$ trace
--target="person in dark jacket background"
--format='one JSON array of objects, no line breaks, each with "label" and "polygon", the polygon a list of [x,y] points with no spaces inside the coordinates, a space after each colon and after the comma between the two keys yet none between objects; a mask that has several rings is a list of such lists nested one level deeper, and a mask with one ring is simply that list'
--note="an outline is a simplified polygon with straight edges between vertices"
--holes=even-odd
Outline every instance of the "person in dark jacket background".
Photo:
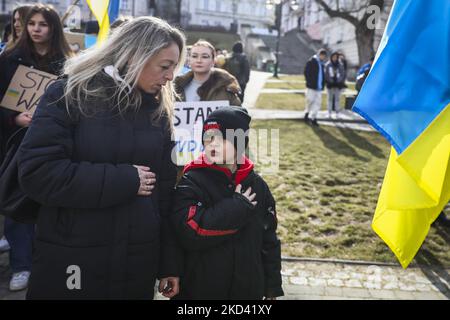
[{"label": "person in dark jacket background", "polygon": [[336,118],[338,117],[340,110],[340,99],[342,91],[346,86],[345,84],[346,76],[345,68],[343,64],[339,59],[339,52],[333,52],[330,57],[330,60],[326,63],[325,68],[325,77],[327,89],[328,99],[328,108],[329,118],[331,118],[333,110],[334,110],[336,114]]},{"label": "person in dark jacket background", "polygon": [[[170,211],[176,175],[175,165],[172,159],[171,123],[174,97],[172,82],[177,66],[182,65],[185,52],[185,39],[182,33],[158,18],[140,17],[125,24],[100,46],[87,50],[80,55],[67,61],[64,69],[66,77],[52,84],[40,102],[28,132],[19,150],[19,180],[25,192],[42,205],[38,216],[33,267],[27,299],[153,299],[156,277],[160,278],[160,290],[169,298],[178,292],[178,247],[173,244],[166,217]],[[80,270],[78,281],[70,282],[70,270]]]},{"label": "person in dark jacket background", "polygon": [[[72,55],[63,33],[63,27],[57,12],[47,5],[38,4],[33,6],[26,6],[16,9],[14,15],[14,29],[13,38],[18,41],[10,43],[0,58],[0,101],[1,101],[19,65],[30,67],[56,75],[60,75],[65,59]],[[9,287],[13,292],[27,288],[32,262],[32,246],[34,235],[34,225],[18,223],[7,217],[5,221],[5,236],[11,248],[10,253],[10,264],[13,274]],[[10,136],[21,127],[28,127],[32,121],[32,112],[25,112],[21,113],[0,108],[2,116],[2,149],[5,149],[5,145]]]},{"label": "person in dark jacket background", "polygon": [[[40,70],[55,75],[60,75],[66,58],[73,55],[63,33],[63,27],[57,12],[47,5],[38,4],[34,6],[26,5],[15,10],[13,37],[13,41],[9,43],[7,48],[0,56],[0,101],[1,101],[18,67],[22,65]],[[29,112],[20,113],[0,108],[0,112],[3,112],[2,133],[4,138],[3,143],[6,143],[6,141],[11,134],[21,127],[26,127],[30,125],[33,115]],[[23,18],[23,33],[19,25],[22,20],[23,13],[27,16]]]},{"label": "person in dark jacket background", "polygon": [[244,102],[245,90],[250,78],[250,67],[248,59],[246,55],[244,54],[243,45],[241,42],[236,42],[232,48],[232,52],[231,57],[226,58],[225,65],[222,67],[235,77],[238,81],[241,91],[239,95],[239,99],[240,99],[242,103]]},{"label": "person in dark jacket background", "polygon": [[[1,101],[19,64],[19,60],[14,58],[6,59],[5,49],[14,47],[17,43],[23,30],[25,29],[25,19],[29,12],[31,7],[30,5],[24,5],[14,9],[11,18],[11,34],[0,55],[0,81],[0,101]],[[5,147],[9,137],[17,128],[15,125],[15,118],[18,114],[2,108],[0,108],[0,160],[2,160],[6,152]],[[23,121],[19,121],[23,126],[28,125],[31,121],[31,117],[20,117],[18,120],[25,120]],[[19,56],[23,56],[23,54],[19,54]],[[27,62],[31,65],[33,63]]]},{"label": "person in dark jacket background", "polygon": [[307,123],[310,119],[313,125],[317,125],[317,119],[316,121],[317,114],[321,107],[322,99],[322,92],[324,88],[325,84],[325,80],[324,63],[327,58],[327,53],[325,49],[320,49],[317,54],[310,58],[307,63],[305,67],[304,72],[306,83],[307,90],[306,91],[306,101],[305,120]]},{"label": "person in dark jacket background", "polygon": [[281,285],[281,259],[280,242],[275,234],[277,225],[275,201],[266,183],[253,169],[253,163],[243,155],[248,142],[248,133],[250,117],[244,108],[232,107],[224,107],[212,112],[204,123],[203,140],[205,151],[200,158],[187,165],[184,170],[184,175],[176,188],[172,219],[175,232],[184,250],[184,270],[180,282],[180,293],[175,299],[273,299],[284,294]]}]

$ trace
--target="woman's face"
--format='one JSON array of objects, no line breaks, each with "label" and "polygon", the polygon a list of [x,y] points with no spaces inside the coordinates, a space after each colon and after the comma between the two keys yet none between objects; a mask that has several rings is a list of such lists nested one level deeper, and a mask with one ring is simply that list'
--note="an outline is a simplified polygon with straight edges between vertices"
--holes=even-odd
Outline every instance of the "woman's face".
[{"label": "woman's face", "polygon": [[147,93],[154,94],[158,93],[161,89],[168,81],[172,81],[174,77],[174,71],[178,64],[180,56],[180,50],[177,44],[173,43],[168,47],[163,49],[153,57],[148,60],[138,80],[138,87]]},{"label": "woman's face", "polygon": [[15,30],[15,33],[19,39],[20,36],[22,31],[22,26],[20,18],[20,15],[18,11],[16,11],[14,15],[14,24],[13,26]]},{"label": "woman's face", "polygon": [[50,40],[51,36],[50,32],[50,28],[47,22],[44,18],[42,14],[38,13],[31,17],[31,18],[28,22],[27,26],[27,30],[32,41],[36,44],[47,44]]},{"label": "woman's face", "polygon": [[236,155],[236,151],[233,144],[229,141],[223,138],[221,131],[217,129],[210,129],[205,132],[203,137],[204,149],[205,155],[208,161],[208,162],[220,165],[231,164],[235,164]]},{"label": "woman's face", "polygon": [[214,66],[214,58],[210,49],[206,47],[202,46],[196,46],[191,48],[190,61],[191,68],[194,73],[208,73]]}]

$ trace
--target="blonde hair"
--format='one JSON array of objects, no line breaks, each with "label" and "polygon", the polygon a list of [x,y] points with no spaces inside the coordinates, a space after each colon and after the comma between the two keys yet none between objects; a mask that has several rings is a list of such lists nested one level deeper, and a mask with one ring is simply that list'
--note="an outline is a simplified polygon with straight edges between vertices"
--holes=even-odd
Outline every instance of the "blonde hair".
[{"label": "blonde hair", "polygon": [[[122,75],[123,81],[114,79],[116,86],[114,96],[115,102],[112,108],[117,108],[121,114],[131,109],[137,111],[142,101],[142,96],[137,87],[138,80],[147,62],[162,50],[175,43],[180,48],[180,59],[177,69],[182,67],[185,57],[185,36],[178,30],[159,18],[151,17],[140,17],[124,23],[121,27],[116,29],[102,45],[91,48],[66,62],[64,73],[69,76],[65,90],[66,106],[69,112],[69,104],[76,104],[81,114],[88,116],[88,109],[81,101],[105,97],[107,88],[100,86],[93,86],[91,80],[108,66],[113,66]],[[165,115],[168,117],[169,123],[172,124],[173,106],[176,95],[171,81],[161,88],[159,95],[160,105],[156,112],[154,121]]]}]

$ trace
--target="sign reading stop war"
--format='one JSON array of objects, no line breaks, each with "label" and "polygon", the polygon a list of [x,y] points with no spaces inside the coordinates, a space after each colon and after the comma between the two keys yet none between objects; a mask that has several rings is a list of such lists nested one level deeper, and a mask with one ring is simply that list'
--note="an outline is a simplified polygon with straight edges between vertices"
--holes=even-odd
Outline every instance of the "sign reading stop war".
[{"label": "sign reading stop war", "polygon": [[57,76],[31,68],[20,65],[11,81],[9,86],[0,104],[2,107],[20,112],[34,112],[41,98],[51,83],[56,82]]},{"label": "sign reading stop war", "polygon": [[177,165],[184,165],[198,158],[203,150],[202,141],[202,132],[203,124],[208,115],[215,110],[222,107],[229,106],[229,101],[205,101],[203,102],[179,102],[175,104],[174,122],[175,132],[175,149],[177,161]]}]

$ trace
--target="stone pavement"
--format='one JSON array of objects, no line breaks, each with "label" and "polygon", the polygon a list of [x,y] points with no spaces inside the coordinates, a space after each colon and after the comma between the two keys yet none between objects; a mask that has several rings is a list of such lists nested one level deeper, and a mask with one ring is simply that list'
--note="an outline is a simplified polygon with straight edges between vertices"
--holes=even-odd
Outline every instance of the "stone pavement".
[{"label": "stone pavement", "polygon": [[[7,252],[1,253],[0,251],[0,300],[23,300],[25,297],[26,291],[14,292],[9,292],[9,283],[11,275],[9,268],[9,255]],[[2,222],[0,225],[3,230]]]},{"label": "stone pavement", "polygon": [[[283,300],[330,300],[369,299],[378,300],[382,299],[401,300],[450,300],[450,281],[449,270],[430,267],[413,267],[406,270],[394,265],[378,265],[362,262],[340,261],[313,259],[302,259],[284,258],[282,265],[283,286],[285,293]],[[0,300],[21,300],[25,298],[26,290],[14,293],[8,291],[8,285],[10,274],[8,267],[8,253],[0,253]],[[166,300],[159,293],[154,297],[158,300]]]},{"label": "stone pavement", "polygon": [[284,290],[286,295],[283,299],[292,300],[322,300],[363,299],[378,300],[382,299],[395,300],[450,300],[450,281],[449,270],[442,269],[435,267],[409,267],[406,271],[397,265],[383,265],[360,262],[362,263],[303,259],[290,259],[283,263],[282,273]]}]

